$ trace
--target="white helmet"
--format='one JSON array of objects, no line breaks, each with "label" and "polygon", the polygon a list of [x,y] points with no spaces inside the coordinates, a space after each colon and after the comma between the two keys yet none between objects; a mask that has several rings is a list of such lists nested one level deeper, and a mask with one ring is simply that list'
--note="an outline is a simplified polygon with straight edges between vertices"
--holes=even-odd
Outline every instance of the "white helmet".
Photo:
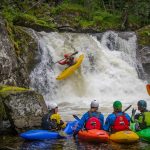
[{"label": "white helmet", "polygon": [[48,110],[51,110],[56,108],[57,107],[59,106],[57,104],[53,102],[54,103],[50,103],[48,106]]},{"label": "white helmet", "polygon": [[92,107],[97,108],[99,107],[99,102],[98,104],[97,100],[93,100],[91,103],[91,108],[94,108]]}]

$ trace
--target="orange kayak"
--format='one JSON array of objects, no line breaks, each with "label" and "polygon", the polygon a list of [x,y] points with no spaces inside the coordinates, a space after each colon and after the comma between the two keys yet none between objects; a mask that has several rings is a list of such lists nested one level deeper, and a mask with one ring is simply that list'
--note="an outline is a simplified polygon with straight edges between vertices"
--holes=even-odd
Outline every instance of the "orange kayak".
[{"label": "orange kayak", "polygon": [[146,86],[148,94],[150,95],[150,84],[147,84]]},{"label": "orange kayak", "polygon": [[106,131],[102,130],[94,129],[90,130],[83,130],[79,131],[78,136],[79,139],[92,142],[108,142],[109,138],[109,136]]}]

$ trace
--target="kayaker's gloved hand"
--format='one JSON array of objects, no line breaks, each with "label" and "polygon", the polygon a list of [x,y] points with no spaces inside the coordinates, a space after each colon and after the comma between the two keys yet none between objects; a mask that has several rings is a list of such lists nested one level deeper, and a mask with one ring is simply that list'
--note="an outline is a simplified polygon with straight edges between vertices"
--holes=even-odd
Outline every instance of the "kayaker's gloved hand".
[{"label": "kayaker's gloved hand", "polygon": [[77,131],[74,131],[73,136],[75,139],[78,133]]},{"label": "kayaker's gloved hand", "polygon": [[136,111],[137,110],[133,108],[132,111],[132,116],[135,116]]}]

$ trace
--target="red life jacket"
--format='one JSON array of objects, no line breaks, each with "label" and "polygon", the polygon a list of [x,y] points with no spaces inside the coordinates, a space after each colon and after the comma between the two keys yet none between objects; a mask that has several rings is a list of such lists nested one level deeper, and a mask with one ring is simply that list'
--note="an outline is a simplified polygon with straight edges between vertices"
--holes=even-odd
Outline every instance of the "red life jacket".
[{"label": "red life jacket", "polygon": [[89,116],[89,118],[86,123],[85,126],[86,129],[88,130],[95,129],[99,129],[100,131],[101,127],[101,124],[99,118],[99,117],[101,113],[99,112],[98,111],[95,117],[91,112],[88,112]]},{"label": "red life jacket", "polygon": [[125,113],[121,114],[123,115],[117,115],[115,112],[116,118],[114,122],[114,125],[112,127],[112,131],[118,131],[129,130],[129,122],[125,116]]},{"label": "red life jacket", "polygon": [[57,62],[62,65],[66,65],[66,64],[70,66],[74,64],[74,57],[71,57],[62,61]]}]

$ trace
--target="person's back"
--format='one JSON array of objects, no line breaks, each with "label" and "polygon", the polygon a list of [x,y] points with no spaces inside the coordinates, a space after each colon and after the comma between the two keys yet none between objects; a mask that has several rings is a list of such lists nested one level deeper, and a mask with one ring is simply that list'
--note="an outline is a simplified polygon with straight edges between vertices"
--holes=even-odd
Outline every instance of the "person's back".
[{"label": "person's back", "polygon": [[75,130],[73,136],[75,137],[82,128],[83,130],[83,128],[87,130],[96,129],[103,129],[104,118],[103,114],[102,114],[99,112],[98,111],[99,103],[95,100],[91,102],[91,109],[83,115],[79,122],[78,121],[78,125]]},{"label": "person's back", "polygon": [[49,113],[44,115],[42,119],[42,123],[41,125],[43,129],[48,130],[56,130],[54,131],[61,130],[63,127],[64,129],[66,125],[61,119],[61,117],[58,113],[58,107],[56,103],[50,103],[52,104],[48,106]]},{"label": "person's back", "polygon": [[108,117],[106,119],[104,127],[104,130],[112,132],[122,131],[125,130],[129,130],[130,120],[130,116],[126,113],[122,112],[122,103],[119,101],[115,101],[113,104],[114,112],[112,114],[108,115]]}]

